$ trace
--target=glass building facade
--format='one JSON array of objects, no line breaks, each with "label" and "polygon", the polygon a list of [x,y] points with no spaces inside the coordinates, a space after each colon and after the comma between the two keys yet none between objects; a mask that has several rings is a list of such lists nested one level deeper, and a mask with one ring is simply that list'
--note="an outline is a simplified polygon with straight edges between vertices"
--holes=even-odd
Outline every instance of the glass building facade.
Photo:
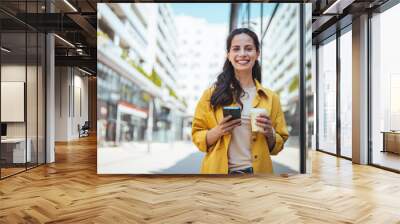
[{"label": "glass building facade", "polygon": [[[266,3],[243,3],[239,5],[236,21],[237,27],[246,27],[251,29],[257,33],[261,46],[260,62],[262,69],[262,85],[274,91],[279,94],[287,125],[290,137],[286,143],[283,151],[278,155],[272,158],[276,167],[274,169],[276,173],[283,172],[301,172],[302,162],[307,163],[301,153],[307,154],[307,149],[312,147],[312,136],[314,123],[314,102],[314,88],[312,84],[311,61],[312,56],[311,33],[311,4]],[[305,147],[301,150],[301,116],[300,112],[301,108],[301,103],[303,103],[305,111],[305,131],[304,139],[306,142]],[[305,80],[304,87],[304,95],[301,94],[301,90],[300,80],[302,76]]]}]

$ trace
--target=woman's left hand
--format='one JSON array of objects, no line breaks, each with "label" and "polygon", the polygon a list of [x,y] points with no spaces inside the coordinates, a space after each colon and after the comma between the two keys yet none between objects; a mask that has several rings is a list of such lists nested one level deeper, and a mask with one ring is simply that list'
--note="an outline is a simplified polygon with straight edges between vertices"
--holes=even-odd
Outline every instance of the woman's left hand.
[{"label": "woman's left hand", "polygon": [[257,122],[257,125],[263,129],[264,130],[260,132],[267,138],[268,145],[271,151],[275,144],[275,131],[273,127],[272,128],[272,123],[270,119],[267,115],[261,114],[256,118]]}]

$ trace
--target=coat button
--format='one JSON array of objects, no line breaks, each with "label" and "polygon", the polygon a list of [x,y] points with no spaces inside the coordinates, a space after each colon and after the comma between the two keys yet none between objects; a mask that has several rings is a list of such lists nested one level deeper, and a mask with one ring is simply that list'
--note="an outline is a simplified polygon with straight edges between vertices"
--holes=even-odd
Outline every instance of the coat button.
[{"label": "coat button", "polygon": [[254,155],[254,159],[257,159],[259,157],[256,155]]},{"label": "coat button", "polygon": [[255,134],[253,135],[252,136],[252,141],[255,142],[257,137]]}]

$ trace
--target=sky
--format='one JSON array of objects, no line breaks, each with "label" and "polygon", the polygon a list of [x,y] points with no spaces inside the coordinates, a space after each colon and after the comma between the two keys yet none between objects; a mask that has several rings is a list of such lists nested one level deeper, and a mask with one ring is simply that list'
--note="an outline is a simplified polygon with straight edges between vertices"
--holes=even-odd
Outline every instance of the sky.
[{"label": "sky", "polygon": [[[175,15],[183,15],[202,18],[206,19],[210,23],[219,23],[219,24],[223,23],[228,24],[229,22],[230,9],[231,5],[230,3],[171,3],[171,6]],[[260,3],[253,3],[250,5],[251,15],[252,18],[260,18]],[[264,2],[263,6],[264,8],[263,12],[263,16],[271,15],[274,8],[275,4],[273,3],[269,4]],[[239,13],[242,14],[247,10],[246,6],[241,9]]]},{"label": "sky", "polygon": [[229,3],[176,3],[171,3],[171,6],[175,15],[185,15],[194,17],[198,17],[206,19],[210,23],[219,23],[217,24],[226,23],[226,25],[229,21],[230,5]]}]

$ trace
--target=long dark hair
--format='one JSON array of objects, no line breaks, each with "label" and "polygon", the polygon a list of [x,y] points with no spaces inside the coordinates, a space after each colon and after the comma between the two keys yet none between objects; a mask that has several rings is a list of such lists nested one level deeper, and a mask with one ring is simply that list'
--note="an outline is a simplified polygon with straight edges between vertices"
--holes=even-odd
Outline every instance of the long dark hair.
[{"label": "long dark hair", "polygon": [[[240,97],[244,94],[244,91],[240,85],[240,82],[236,79],[233,66],[227,58],[224,64],[222,73],[218,74],[217,80],[214,84],[214,90],[211,97],[211,105],[215,111],[215,109],[220,106],[224,106],[229,105],[235,102],[239,103],[243,107]],[[239,28],[233,30],[229,35],[227,39],[226,46],[227,52],[229,52],[231,47],[231,42],[235,36],[243,33],[248,35],[252,38],[257,51],[258,53],[260,50],[260,46],[259,41],[257,36],[254,32],[247,28]],[[257,59],[252,69],[252,79],[261,82],[261,68],[258,61]]]}]

